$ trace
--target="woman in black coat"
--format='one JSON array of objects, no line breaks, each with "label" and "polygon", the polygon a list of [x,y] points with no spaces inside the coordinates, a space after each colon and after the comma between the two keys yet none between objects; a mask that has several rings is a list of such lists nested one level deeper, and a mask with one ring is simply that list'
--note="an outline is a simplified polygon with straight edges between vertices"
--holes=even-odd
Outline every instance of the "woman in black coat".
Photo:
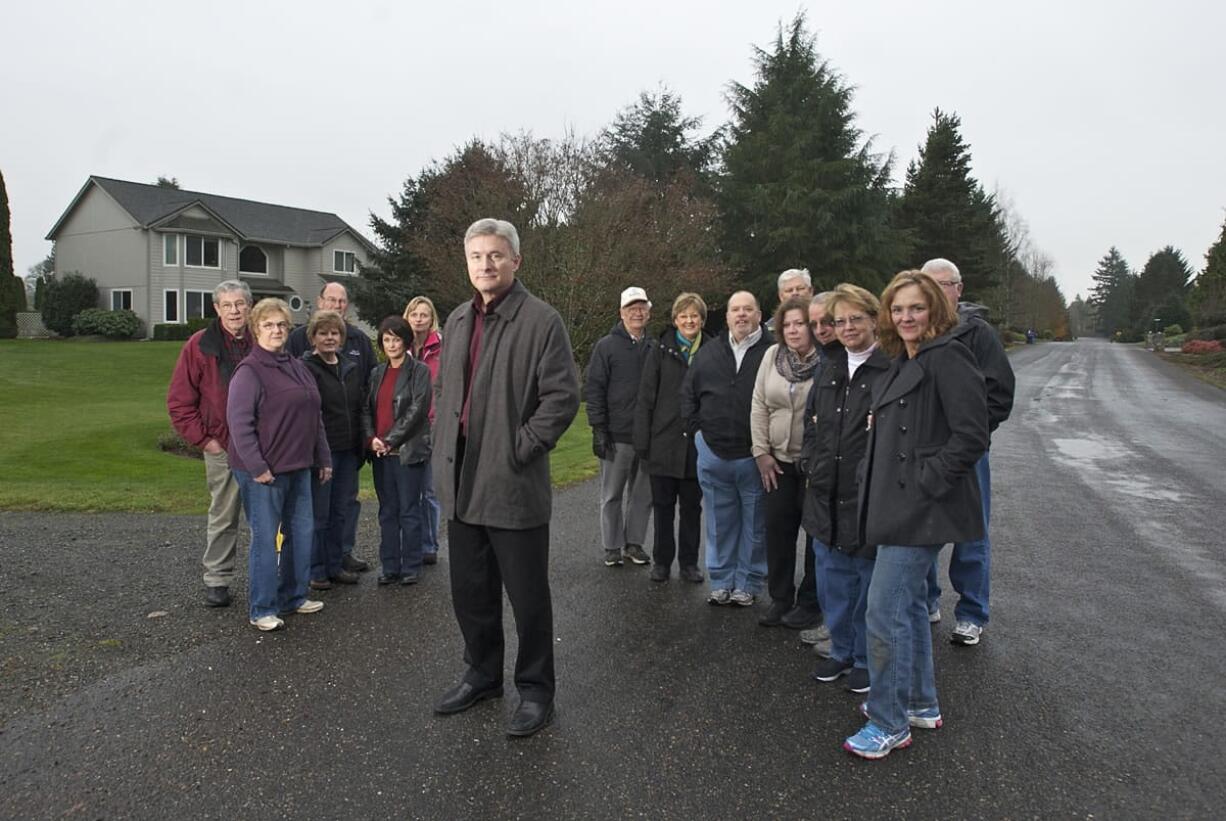
[{"label": "woman in black coat", "polygon": [[855,694],[869,691],[865,614],[876,546],[864,544],[857,519],[859,480],[856,472],[868,441],[867,423],[873,388],[889,369],[890,360],[879,347],[877,337],[879,301],[867,290],[844,282],[829,293],[825,305],[842,346],[827,357],[827,361],[815,379],[807,401],[802,462],[807,476],[802,524],[820,553],[816,564],[823,568],[821,598],[831,641],[830,656],[818,662],[811,676],[819,682],[832,682],[847,675],[847,689]]},{"label": "woman in black coat", "polygon": [[898,273],[882,294],[881,345],[895,358],[873,394],[868,441],[860,487],[860,520],[867,542],[878,546],[867,606],[868,656],[871,690],[862,709],[869,722],[843,745],[849,752],[873,760],[911,743],[910,727],[936,728],[942,725],[934,678],[931,637],[926,600],[928,571],[944,544],[981,538],[983,530],[980,496],[973,466],[988,447],[988,418],[984,381],[969,350],[948,333],[958,324],[957,316],[934,279],[918,271]]},{"label": "woman in black coat", "polygon": [[[681,386],[693,358],[703,341],[702,330],[707,314],[705,302],[695,293],[682,293],[674,301],[671,313],[673,325],[663,331],[658,339],[651,342],[644,362],[634,420],[634,446],[650,477],[655,530],[651,579],[662,582],[668,580],[674,556],[678,558],[680,578],[700,584],[704,577],[697,567],[702,497],[696,470],[696,451],[680,412]],[[679,526],[676,540],[673,531],[674,512],[680,506]]]}]

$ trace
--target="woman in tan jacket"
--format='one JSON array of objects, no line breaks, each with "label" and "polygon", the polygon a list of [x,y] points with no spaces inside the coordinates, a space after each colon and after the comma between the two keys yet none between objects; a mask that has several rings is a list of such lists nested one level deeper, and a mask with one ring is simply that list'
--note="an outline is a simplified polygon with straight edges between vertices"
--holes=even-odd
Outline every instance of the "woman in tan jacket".
[{"label": "woman in tan jacket", "polygon": [[808,300],[795,298],[785,301],[775,313],[774,326],[780,341],[766,351],[757,375],[751,408],[752,451],[760,472],[765,493],[765,538],[767,558],[767,584],[772,603],[758,621],[763,626],[783,625],[795,629],[815,628],[821,621],[813,553],[804,546],[804,577],[798,592],[795,583],[796,554],[805,492],[805,478],[797,465],[802,449],[806,402],[820,358],[820,349],[809,325]]}]

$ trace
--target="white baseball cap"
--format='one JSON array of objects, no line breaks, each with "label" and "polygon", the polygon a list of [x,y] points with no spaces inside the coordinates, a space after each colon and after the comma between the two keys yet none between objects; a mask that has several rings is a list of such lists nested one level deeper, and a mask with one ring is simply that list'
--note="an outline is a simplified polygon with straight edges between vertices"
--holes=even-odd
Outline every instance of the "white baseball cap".
[{"label": "white baseball cap", "polygon": [[622,291],[620,301],[620,307],[624,308],[629,305],[636,302],[647,302],[649,308],[651,304],[644,289],[636,286],[632,286]]}]

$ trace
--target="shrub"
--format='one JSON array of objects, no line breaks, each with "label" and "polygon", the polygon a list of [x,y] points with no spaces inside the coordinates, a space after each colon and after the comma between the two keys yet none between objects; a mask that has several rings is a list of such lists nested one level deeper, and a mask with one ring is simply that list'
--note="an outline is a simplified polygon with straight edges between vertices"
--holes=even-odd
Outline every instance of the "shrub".
[{"label": "shrub", "polygon": [[16,317],[17,313],[26,309],[26,298],[24,282],[17,277],[0,274],[0,338],[15,338],[17,334],[17,326]]},{"label": "shrub", "polygon": [[142,329],[139,317],[131,310],[104,310],[96,308],[90,308],[80,312],[73,318],[72,325],[73,333],[79,335],[98,335],[111,339],[130,339],[138,335]]},{"label": "shrub", "polygon": [[1048,341],[1052,341],[1055,336],[1054,331],[1050,329],[1046,329],[1041,332],[1039,336],[1044,340]]},{"label": "shrub", "polygon": [[1226,324],[1196,330],[1190,333],[1188,337],[1192,339],[1209,340],[1226,340]]},{"label": "shrub", "polygon": [[[191,458],[202,459],[204,454],[201,449],[189,443],[179,435],[177,431],[172,428],[158,436],[157,443],[158,448],[162,451]],[[171,326],[175,327],[187,327],[185,326]]]},{"label": "shrub", "polygon": [[1165,336],[1169,337],[1182,335],[1184,331],[1181,325],[1176,323],[1166,326],[1163,332]]},{"label": "shrub", "polygon": [[1181,348],[1182,353],[1189,354],[1208,354],[1222,352],[1226,349],[1221,340],[1187,340]]},{"label": "shrub", "polygon": [[213,320],[209,318],[193,318],[185,324],[173,323],[163,323],[155,324],[153,328],[153,339],[160,341],[180,341],[188,339],[192,334],[208,325]]},{"label": "shrub", "polygon": [[75,316],[84,310],[97,307],[98,301],[98,291],[95,281],[75,272],[48,280],[44,292],[42,311],[44,325],[50,330],[63,336],[71,336],[73,332],[72,323]]}]

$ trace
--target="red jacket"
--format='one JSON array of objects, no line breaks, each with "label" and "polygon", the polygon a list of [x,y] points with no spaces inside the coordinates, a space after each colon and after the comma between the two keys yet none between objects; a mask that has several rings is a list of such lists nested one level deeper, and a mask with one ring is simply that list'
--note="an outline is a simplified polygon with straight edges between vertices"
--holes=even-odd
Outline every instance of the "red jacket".
[{"label": "red jacket", "polygon": [[226,419],[228,386],[233,371],[223,355],[220,320],[214,320],[209,326],[193,334],[182,348],[169,385],[167,396],[167,407],[173,427],[188,442],[201,448],[211,439],[216,439],[223,449],[229,446],[229,433]]},{"label": "red jacket", "polygon": [[[432,386],[437,384],[439,369],[442,340],[439,331],[431,331],[423,344],[419,360],[428,367]],[[429,415],[429,422],[433,424],[435,415],[433,404],[431,404]]]}]

